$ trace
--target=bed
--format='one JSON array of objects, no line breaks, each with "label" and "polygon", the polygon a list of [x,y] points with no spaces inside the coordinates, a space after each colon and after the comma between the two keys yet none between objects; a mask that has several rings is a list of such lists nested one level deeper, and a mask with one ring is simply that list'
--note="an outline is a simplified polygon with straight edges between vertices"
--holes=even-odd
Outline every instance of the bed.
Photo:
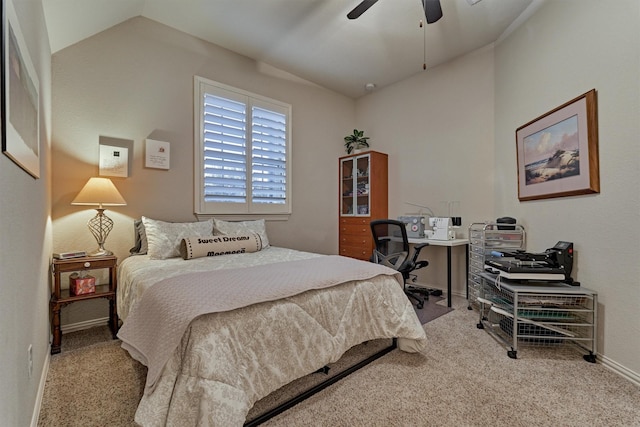
[{"label": "bed", "polygon": [[[270,246],[262,222],[246,222],[228,227],[227,223],[218,221],[210,234],[232,236],[245,232],[257,234],[261,244],[260,250],[186,259],[168,251],[161,257],[152,249],[159,241],[151,219],[143,223],[148,238],[147,247],[122,261],[118,269],[118,313],[124,324],[118,334],[126,350],[148,368],[145,389],[135,415],[136,422],[143,426],[186,425],[239,426],[245,423],[247,414],[255,402],[281,387],[336,361],[353,346],[378,338],[393,338],[399,350],[420,353],[425,349],[426,336],[411,304],[403,293],[400,276],[393,270],[378,265],[339,256],[323,255]],[[206,233],[208,225],[195,224],[202,228],[159,233],[163,244],[184,245],[188,235]]]}]

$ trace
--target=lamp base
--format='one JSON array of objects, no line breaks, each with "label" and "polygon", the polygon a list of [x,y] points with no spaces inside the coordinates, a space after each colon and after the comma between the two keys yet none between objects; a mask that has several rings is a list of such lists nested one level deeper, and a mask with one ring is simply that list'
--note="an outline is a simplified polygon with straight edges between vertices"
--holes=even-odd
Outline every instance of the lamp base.
[{"label": "lamp base", "polygon": [[92,257],[111,256],[113,255],[113,252],[109,250],[99,248],[94,251],[87,254],[87,256]]},{"label": "lamp base", "polygon": [[92,257],[109,256],[113,255],[112,252],[104,248],[104,243],[109,233],[113,227],[113,221],[108,216],[104,214],[104,210],[102,207],[96,208],[97,212],[96,216],[89,220],[87,224],[91,232],[95,238],[99,247],[88,255]]}]

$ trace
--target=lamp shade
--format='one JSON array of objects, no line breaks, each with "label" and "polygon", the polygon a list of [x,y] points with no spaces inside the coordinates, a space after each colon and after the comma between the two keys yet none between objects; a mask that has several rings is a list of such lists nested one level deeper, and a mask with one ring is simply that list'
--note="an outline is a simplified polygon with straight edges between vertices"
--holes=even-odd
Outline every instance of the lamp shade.
[{"label": "lamp shade", "polygon": [[110,179],[106,178],[92,177],[89,180],[71,203],[72,205],[125,206],[126,202]]}]

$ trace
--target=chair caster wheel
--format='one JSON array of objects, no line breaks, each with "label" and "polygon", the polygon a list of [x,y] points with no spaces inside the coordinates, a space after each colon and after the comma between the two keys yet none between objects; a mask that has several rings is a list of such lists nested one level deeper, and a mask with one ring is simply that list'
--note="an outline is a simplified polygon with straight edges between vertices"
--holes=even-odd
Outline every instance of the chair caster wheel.
[{"label": "chair caster wheel", "polygon": [[422,309],[424,307],[424,303],[422,302],[421,302],[417,304],[417,308],[420,309]]}]

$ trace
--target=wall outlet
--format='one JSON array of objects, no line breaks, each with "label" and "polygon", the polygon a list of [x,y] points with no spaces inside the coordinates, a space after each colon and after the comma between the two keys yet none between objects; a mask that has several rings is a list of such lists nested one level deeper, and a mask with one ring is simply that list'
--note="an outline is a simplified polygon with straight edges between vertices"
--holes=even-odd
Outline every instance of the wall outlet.
[{"label": "wall outlet", "polygon": [[31,378],[32,378],[33,368],[33,351],[31,343],[28,348],[28,377]]}]

